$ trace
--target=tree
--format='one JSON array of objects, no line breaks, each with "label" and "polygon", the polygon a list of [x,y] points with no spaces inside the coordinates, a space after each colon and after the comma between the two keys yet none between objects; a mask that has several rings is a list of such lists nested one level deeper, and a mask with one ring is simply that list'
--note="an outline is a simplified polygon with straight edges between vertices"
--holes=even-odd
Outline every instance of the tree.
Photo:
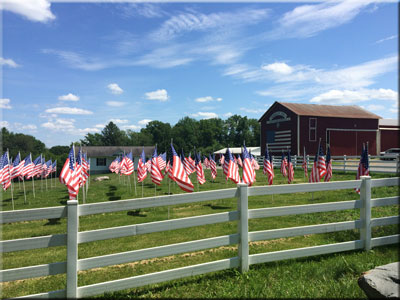
[{"label": "tree", "polygon": [[127,145],[128,141],[125,131],[119,129],[117,125],[112,122],[109,122],[102,131],[102,145],[107,146],[120,146]]},{"label": "tree", "polygon": [[21,133],[17,133],[9,132],[6,128],[2,127],[2,142],[3,152],[5,152],[8,148],[10,157],[15,157],[20,151],[21,156],[25,156],[31,153],[35,155],[42,153],[46,150],[44,143],[34,137],[30,135],[26,135]]},{"label": "tree", "polygon": [[180,148],[184,150],[185,154],[193,151],[194,147],[198,146],[198,122],[194,119],[189,117],[185,117],[177,122],[172,129],[172,136],[176,151],[180,152]]},{"label": "tree", "polygon": [[145,128],[141,130],[141,134],[147,135],[151,137],[152,141],[152,145],[155,145],[157,142],[157,146],[160,152],[165,150],[169,147],[170,143],[171,135],[171,127],[169,123],[165,123],[158,121],[152,121],[147,124]]},{"label": "tree", "polygon": [[87,133],[84,138],[83,140],[80,140],[83,146],[98,146],[102,145],[103,142],[102,135],[98,133],[91,134],[93,133]]}]

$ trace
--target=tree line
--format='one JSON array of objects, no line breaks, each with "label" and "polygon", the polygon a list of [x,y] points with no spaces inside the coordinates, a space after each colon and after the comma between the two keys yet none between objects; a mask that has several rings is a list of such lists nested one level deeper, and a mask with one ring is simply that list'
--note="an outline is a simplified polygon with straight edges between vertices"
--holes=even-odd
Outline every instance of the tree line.
[{"label": "tree line", "polygon": [[[225,120],[218,118],[199,120],[199,121],[189,117],[185,117],[179,120],[174,126],[160,121],[151,121],[143,128],[138,132],[130,130],[122,130],[114,122],[109,122],[100,133],[88,133],[79,141],[73,142],[77,146],[81,145],[86,146],[151,146],[157,144],[159,154],[160,152],[169,151],[171,139],[173,139],[174,146],[177,151],[183,150],[186,154],[193,152],[194,148],[204,154],[208,154],[225,147],[239,147],[243,145],[244,140],[247,146],[260,146],[260,125],[256,119],[249,118],[238,115],[234,115]],[[72,145],[66,146],[60,145],[47,148],[43,142],[30,135],[19,133],[10,132],[9,129],[2,127],[2,144],[3,154],[8,148],[10,157],[15,157],[20,151],[22,160],[32,152],[32,160],[42,153],[46,160],[57,160],[57,170],[60,171],[63,163],[67,158],[69,150]]]}]

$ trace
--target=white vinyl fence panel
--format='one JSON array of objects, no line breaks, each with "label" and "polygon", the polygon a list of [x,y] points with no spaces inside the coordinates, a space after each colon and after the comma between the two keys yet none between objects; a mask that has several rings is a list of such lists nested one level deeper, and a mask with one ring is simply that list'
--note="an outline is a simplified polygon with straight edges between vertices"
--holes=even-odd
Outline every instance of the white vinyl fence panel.
[{"label": "white vinyl fence panel", "polygon": [[[380,218],[371,218],[371,207],[399,205],[399,196],[371,199],[371,187],[398,186],[399,178],[380,179],[372,180],[368,175],[359,180],[306,184],[286,185],[262,187],[248,187],[244,184],[238,184],[237,188],[231,189],[137,199],[115,201],[111,203],[101,203],[78,205],[76,200],[67,201],[67,207],[47,208],[0,213],[1,223],[5,223],[67,217],[67,233],[38,237],[1,241],[0,246],[2,253],[59,246],[67,246],[67,261],[27,267],[1,270],[0,277],[2,282],[67,273],[66,289],[31,295],[22,298],[75,298],[91,296],[180,278],[233,268],[238,268],[244,273],[254,264],[360,249],[368,249],[379,246],[399,243],[400,238],[399,234],[371,239],[371,227],[399,224],[400,219],[399,215]],[[228,212],[162,221],[79,232],[79,216],[144,208],[222,199],[237,197],[237,211]],[[143,275],[84,286],[77,286],[77,275],[79,271],[159,257],[230,245],[238,245],[237,256],[226,259]],[[238,231],[234,234],[162,246],[88,258],[78,259],[78,244],[95,241],[178,229],[233,221],[237,221]],[[360,188],[361,192],[359,200],[343,201],[338,202],[254,209],[248,209],[248,196],[254,196]],[[360,229],[360,238],[354,241],[249,255],[249,242],[340,231]],[[251,219],[343,210],[360,209],[360,220],[249,232],[248,223]]]}]

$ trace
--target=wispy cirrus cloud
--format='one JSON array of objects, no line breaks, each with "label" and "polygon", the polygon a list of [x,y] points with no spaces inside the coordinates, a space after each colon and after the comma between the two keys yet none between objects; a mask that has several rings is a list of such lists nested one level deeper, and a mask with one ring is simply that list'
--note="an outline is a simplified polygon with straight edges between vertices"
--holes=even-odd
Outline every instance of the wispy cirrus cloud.
[{"label": "wispy cirrus cloud", "polygon": [[390,40],[397,39],[398,37],[398,35],[394,35],[387,37],[379,40],[374,43],[377,44]]},{"label": "wispy cirrus cloud", "polygon": [[314,97],[309,101],[313,103],[326,104],[332,103],[341,104],[353,104],[366,101],[373,100],[386,100],[397,101],[398,97],[398,92],[390,89],[361,89],[357,90],[331,90]]},{"label": "wispy cirrus cloud", "polygon": [[213,112],[200,112],[196,113],[190,115],[193,117],[199,117],[203,119],[205,119],[218,118],[218,114],[217,114]]},{"label": "wispy cirrus cloud", "polygon": [[254,24],[266,19],[269,15],[270,11],[269,9],[258,9],[249,8],[231,12],[223,12],[207,14],[201,13],[194,11],[181,13],[173,16],[163,23],[160,28],[155,31],[150,35],[153,40],[160,41],[164,41],[173,39],[181,35],[189,32],[214,30],[220,28],[228,27],[232,30],[235,27],[239,27],[247,25]]},{"label": "wispy cirrus cloud", "polygon": [[8,98],[1,98],[0,101],[0,108],[3,109],[11,109],[12,107],[10,103],[11,103],[11,100]]},{"label": "wispy cirrus cloud", "polygon": [[314,36],[322,31],[342,25],[349,22],[362,12],[367,6],[375,1],[368,0],[362,1],[343,1],[327,1],[319,4],[311,5],[304,5],[298,6],[294,9],[286,13],[279,19],[277,28],[266,34],[268,38],[276,39],[295,38],[306,38]]},{"label": "wispy cirrus cloud", "polygon": [[204,103],[207,102],[215,101],[219,102],[222,101],[222,98],[219,97],[215,98],[211,96],[206,96],[204,97],[200,97],[195,99],[196,102]]},{"label": "wispy cirrus cloud", "polygon": [[126,105],[127,104],[126,102],[116,101],[106,101],[106,105],[110,106],[111,107],[121,107]]}]

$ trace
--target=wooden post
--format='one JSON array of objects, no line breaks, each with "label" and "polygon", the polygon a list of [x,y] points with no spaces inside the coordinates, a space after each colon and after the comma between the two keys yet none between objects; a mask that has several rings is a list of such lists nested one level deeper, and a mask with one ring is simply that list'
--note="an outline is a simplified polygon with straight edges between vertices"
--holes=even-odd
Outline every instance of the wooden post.
[{"label": "wooden post", "polygon": [[240,269],[241,273],[249,271],[249,252],[248,229],[248,188],[247,184],[243,183],[237,184],[239,191],[239,195],[237,204],[237,208],[239,213],[238,232],[240,237],[239,240],[238,250],[238,254],[240,261]]},{"label": "wooden post", "polygon": [[66,297],[69,299],[77,298],[78,297],[77,293],[78,281],[77,282],[78,274],[78,230],[79,226],[78,207],[78,200],[68,200],[67,203],[67,280]]},{"label": "wooden post", "polygon": [[371,250],[371,176],[361,176],[360,197],[361,203],[362,201],[362,206],[360,210],[360,217],[362,225],[360,232],[360,238],[364,243],[364,250]]}]

